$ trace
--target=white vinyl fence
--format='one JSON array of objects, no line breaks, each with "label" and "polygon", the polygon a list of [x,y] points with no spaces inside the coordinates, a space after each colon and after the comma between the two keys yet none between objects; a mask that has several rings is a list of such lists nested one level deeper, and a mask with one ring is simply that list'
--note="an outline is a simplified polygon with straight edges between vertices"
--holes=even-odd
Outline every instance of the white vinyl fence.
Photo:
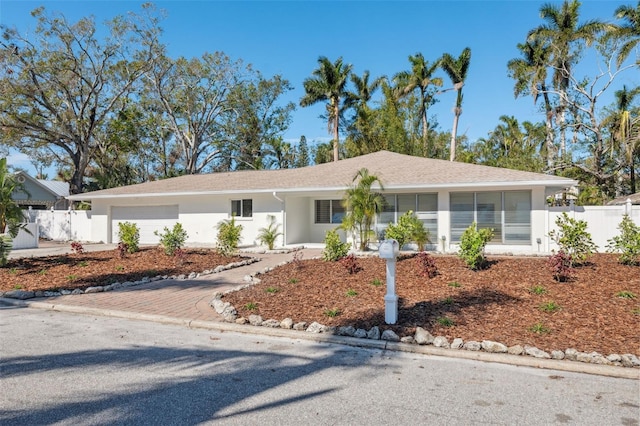
[{"label": "white vinyl fence", "polygon": [[39,224],[40,237],[46,239],[57,241],[80,241],[85,242],[92,241],[91,236],[91,211],[81,210],[34,210],[30,212],[30,220]]},{"label": "white vinyl fence", "polygon": [[12,249],[17,250],[17,249],[36,248],[38,247],[39,229],[37,223],[26,223],[26,231],[23,229],[21,229],[16,237],[12,241]]},{"label": "white vinyl fence", "polygon": [[[591,235],[593,241],[598,247],[598,252],[606,252],[606,248],[608,241],[615,236],[620,234],[618,227],[625,214],[628,214],[635,224],[640,226],[640,205],[633,206],[629,203],[621,206],[582,206],[550,207],[548,210],[548,227],[549,231],[558,229],[556,222],[557,218],[561,216],[564,212],[571,218],[587,222],[587,230]],[[548,237],[550,250],[557,250],[558,246]]]}]

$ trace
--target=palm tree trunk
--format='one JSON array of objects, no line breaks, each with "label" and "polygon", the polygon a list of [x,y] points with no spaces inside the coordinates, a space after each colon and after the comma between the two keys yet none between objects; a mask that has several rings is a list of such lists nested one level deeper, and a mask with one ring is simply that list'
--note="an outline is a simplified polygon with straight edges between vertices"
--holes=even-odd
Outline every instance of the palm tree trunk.
[{"label": "palm tree trunk", "polygon": [[334,112],[335,117],[334,122],[334,133],[333,150],[334,162],[337,162],[339,159],[339,109],[336,105]]},{"label": "palm tree trunk", "polygon": [[454,119],[453,126],[451,134],[450,151],[450,161],[455,161],[456,151],[456,142],[457,130],[460,112],[459,114],[458,109],[457,107],[454,113]]}]

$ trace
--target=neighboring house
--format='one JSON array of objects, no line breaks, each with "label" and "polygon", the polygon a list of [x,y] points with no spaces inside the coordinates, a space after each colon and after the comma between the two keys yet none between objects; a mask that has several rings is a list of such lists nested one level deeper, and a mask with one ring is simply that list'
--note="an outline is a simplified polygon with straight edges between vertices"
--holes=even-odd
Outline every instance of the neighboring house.
[{"label": "neighboring house", "polygon": [[608,202],[607,205],[626,205],[628,199],[631,203],[633,205],[640,205],[640,192],[636,192],[638,193],[622,196],[614,199]]},{"label": "neighboring house", "polygon": [[240,171],[185,176],[69,196],[72,201],[91,201],[92,241],[117,242],[118,222],[129,221],[140,226],[141,243],[158,243],[158,237],[153,233],[180,221],[188,233],[188,243],[215,243],[218,223],[235,215],[237,223],[243,225],[242,244],[250,245],[256,242],[259,229],[267,225],[267,215],[274,215],[284,234],[278,245],[322,243],[326,232],[338,226],[345,212],[341,202],[345,192],[359,169],[366,168],[381,180],[389,207],[377,218],[376,229],[379,233],[406,211],[413,210],[429,229],[432,243],[430,249],[454,251],[464,230],[475,220],[482,227],[492,227],[496,235],[487,250],[493,252],[536,253],[549,250],[546,198],[560,190],[578,184],[574,180],[549,175],[410,156],[384,151],[334,162],[295,169]]},{"label": "neighboring house", "polygon": [[36,179],[24,172],[20,171],[16,173],[16,180],[24,186],[25,191],[16,191],[12,196],[13,200],[24,209],[30,208],[34,210],[48,210],[53,208],[55,210],[66,210],[69,205],[69,201],[65,198],[69,196],[69,184],[65,182]]}]

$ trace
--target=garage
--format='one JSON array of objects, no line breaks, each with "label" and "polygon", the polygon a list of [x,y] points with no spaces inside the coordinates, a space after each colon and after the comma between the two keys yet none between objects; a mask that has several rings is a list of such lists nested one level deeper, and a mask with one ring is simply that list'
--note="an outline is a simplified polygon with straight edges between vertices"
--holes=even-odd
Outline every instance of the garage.
[{"label": "garage", "polygon": [[156,231],[163,232],[164,227],[172,228],[179,218],[179,212],[178,205],[160,205],[158,206],[113,206],[111,209],[112,242],[116,243],[119,241],[118,234],[118,223],[123,222],[129,222],[137,225],[140,233],[140,244],[157,244],[160,238],[153,233]]}]

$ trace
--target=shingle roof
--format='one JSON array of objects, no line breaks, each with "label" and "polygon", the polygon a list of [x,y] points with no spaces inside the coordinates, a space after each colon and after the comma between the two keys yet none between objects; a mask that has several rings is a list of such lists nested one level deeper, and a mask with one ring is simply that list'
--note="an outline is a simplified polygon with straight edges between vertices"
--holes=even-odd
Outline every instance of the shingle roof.
[{"label": "shingle roof", "polygon": [[74,195],[68,198],[76,200],[99,198],[124,197],[168,194],[179,195],[184,194],[262,192],[283,192],[341,190],[348,186],[359,169],[366,168],[380,179],[386,190],[408,188],[469,187],[478,186],[519,185],[565,187],[577,184],[574,180],[544,174],[528,172],[405,155],[386,151],[380,151],[374,153],[333,162],[294,169],[238,171],[182,176],[168,179]]},{"label": "shingle roof", "polygon": [[640,205],[640,192],[637,193],[623,196],[614,199],[608,202],[607,205],[622,205],[626,204],[627,199],[631,200],[631,203],[635,205]]}]

